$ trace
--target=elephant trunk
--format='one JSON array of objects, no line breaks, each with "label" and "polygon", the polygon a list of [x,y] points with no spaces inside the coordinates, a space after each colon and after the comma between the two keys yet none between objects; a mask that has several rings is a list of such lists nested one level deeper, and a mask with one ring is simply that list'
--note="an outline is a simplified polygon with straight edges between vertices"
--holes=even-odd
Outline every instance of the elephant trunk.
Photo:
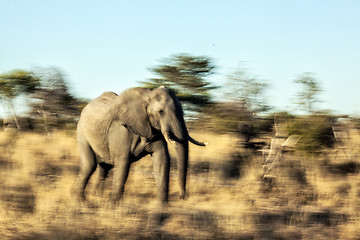
[{"label": "elephant trunk", "polygon": [[[164,137],[168,144],[175,147],[176,158],[179,178],[180,192],[180,198],[183,199],[185,198],[186,187],[187,173],[188,166],[189,146],[189,142],[190,142],[196,145],[202,146],[206,146],[208,144],[196,140],[192,138],[189,134],[183,117],[175,117],[178,115],[174,115],[169,118],[173,120],[161,126],[162,132]],[[183,114],[177,114],[181,116]]]},{"label": "elephant trunk", "polygon": [[180,194],[180,198],[183,199],[185,198],[186,188],[187,174],[188,164],[189,146],[188,141],[186,141],[182,143],[176,143],[176,147],[177,165],[179,178]]},{"label": "elephant trunk", "polygon": [[162,131],[163,135],[169,146],[173,146],[175,151],[175,156],[177,164],[178,174],[179,178],[180,196],[181,200],[185,198],[186,187],[187,173],[188,166],[189,146],[189,137],[187,129],[184,120],[175,115],[170,117],[173,120],[161,126]]}]

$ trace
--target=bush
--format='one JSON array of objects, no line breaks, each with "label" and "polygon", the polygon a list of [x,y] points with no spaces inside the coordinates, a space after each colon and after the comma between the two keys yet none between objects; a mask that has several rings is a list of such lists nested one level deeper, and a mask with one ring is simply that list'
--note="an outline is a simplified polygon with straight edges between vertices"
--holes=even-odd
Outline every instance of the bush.
[{"label": "bush", "polygon": [[288,124],[289,130],[289,135],[294,134],[302,136],[300,140],[296,146],[297,149],[304,151],[308,153],[315,154],[322,152],[323,149],[332,147],[334,143],[334,137],[332,129],[336,119],[336,117],[329,115],[310,115],[308,116],[303,116],[290,119]]}]

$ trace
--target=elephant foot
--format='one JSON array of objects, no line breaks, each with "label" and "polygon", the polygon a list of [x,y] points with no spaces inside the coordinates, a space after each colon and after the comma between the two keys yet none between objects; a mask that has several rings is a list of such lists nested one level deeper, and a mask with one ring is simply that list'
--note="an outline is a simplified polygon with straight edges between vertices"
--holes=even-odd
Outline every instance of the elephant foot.
[{"label": "elephant foot", "polygon": [[114,210],[118,207],[118,203],[120,202],[117,201],[109,201],[108,205],[107,205],[109,210]]},{"label": "elephant foot", "polygon": [[96,209],[100,208],[99,207],[98,204],[92,201],[86,201],[85,203],[87,208]]},{"label": "elephant foot", "polygon": [[179,195],[179,199],[180,199],[184,200],[186,198],[186,194],[185,190],[181,189],[180,188]]},{"label": "elephant foot", "polygon": [[117,194],[111,194],[110,199],[110,203],[116,206],[122,198],[122,196]]},{"label": "elephant foot", "polygon": [[98,184],[93,188],[93,191],[92,191],[95,196],[100,196],[101,198],[104,194],[104,190],[105,180],[99,180]]},{"label": "elephant foot", "polygon": [[161,228],[165,223],[168,218],[169,220],[170,214],[166,211],[162,211],[154,210],[150,212],[149,212],[147,221],[146,226],[146,232],[149,233],[154,233],[159,232]]},{"label": "elephant foot", "polygon": [[123,195],[121,194],[111,194],[110,197],[109,204],[109,208],[114,210],[115,209],[123,203]]},{"label": "elephant foot", "polygon": [[85,193],[84,191],[77,189],[79,188],[73,187],[72,188],[70,192],[70,195],[74,198],[79,202],[86,202]]}]

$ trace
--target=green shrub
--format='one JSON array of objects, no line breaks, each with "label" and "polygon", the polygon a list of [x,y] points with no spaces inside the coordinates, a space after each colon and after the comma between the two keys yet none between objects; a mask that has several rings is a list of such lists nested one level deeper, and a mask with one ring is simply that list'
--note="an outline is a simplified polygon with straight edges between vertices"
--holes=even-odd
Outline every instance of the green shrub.
[{"label": "green shrub", "polygon": [[334,116],[328,115],[310,115],[308,116],[302,116],[290,119],[288,124],[289,130],[289,135],[294,134],[302,136],[300,140],[296,146],[297,149],[304,151],[308,153],[315,154],[322,152],[323,149],[332,147],[334,143],[334,137],[332,129],[336,119]]}]

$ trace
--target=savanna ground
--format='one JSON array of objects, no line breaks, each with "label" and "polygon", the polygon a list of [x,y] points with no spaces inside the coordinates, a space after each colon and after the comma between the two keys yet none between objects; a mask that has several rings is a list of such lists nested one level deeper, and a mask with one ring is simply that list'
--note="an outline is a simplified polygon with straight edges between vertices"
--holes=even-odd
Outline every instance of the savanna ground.
[{"label": "savanna ground", "polygon": [[161,211],[154,207],[156,189],[152,171],[152,161],[149,156],[132,165],[126,186],[124,198],[115,210],[108,205],[108,198],[111,182],[111,175],[106,184],[106,189],[103,196],[95,195],[94,182],[90,182],[87,193],[91,206],[78,205],[69,193],[78,171],[79,156],[74,132],[61,131],[46,135],[31,133],[12,133],[0,132],[0,239],[7,239],[360,239],[360,170],[359,163],[360,137],[355,131],[352,143],[347,146],[338,146],[324,154],[311,157],[295,152],[288,152],[269,178],[261,179],[264,158],[251,150],[239,148],[235,136],[196,132],[192,132],[193,136],[200,140],[208,141],[210,145],[205,148],[191,146],[190,161],[187,190],[188,194],[185,200],[178,199],[178,183],[175,163],[171,165],[170,194],[169,207]]}]

